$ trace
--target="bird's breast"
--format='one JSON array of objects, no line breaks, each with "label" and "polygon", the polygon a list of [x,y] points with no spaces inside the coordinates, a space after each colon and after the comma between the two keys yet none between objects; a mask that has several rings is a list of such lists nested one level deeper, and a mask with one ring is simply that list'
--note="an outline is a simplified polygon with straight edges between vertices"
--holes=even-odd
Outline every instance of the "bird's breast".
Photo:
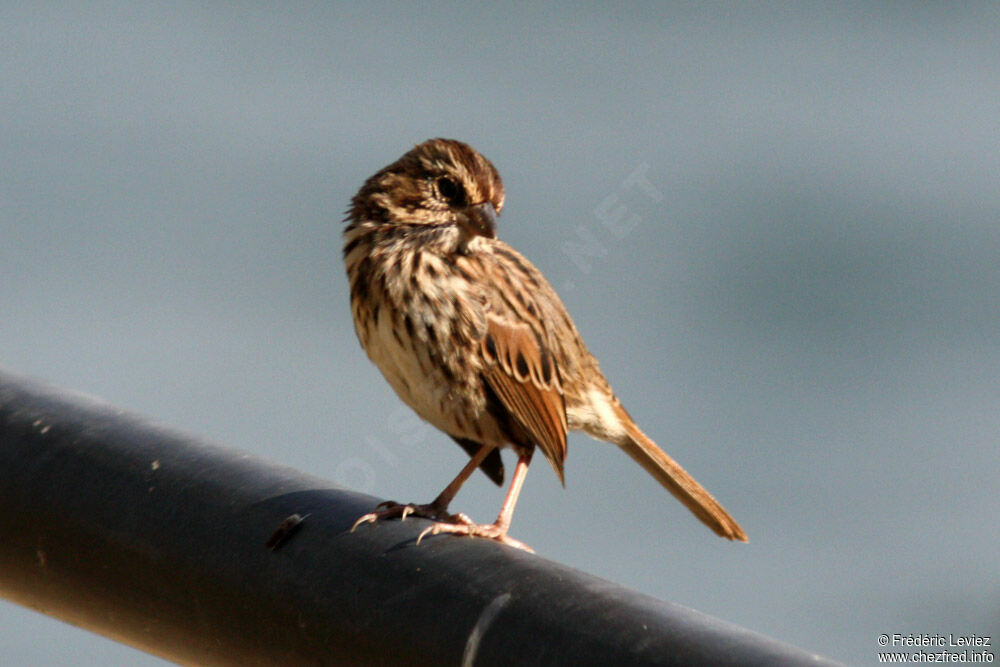
[{"label": "bird's breast", "polygon": [[356,331],[364,349],[400,398],[424,419],[450,435],[481,441],[499,438],[499,431],[492,417],[486,410],[486,401],[480,376],[482,361],[479,355],[479,338],[476,332],[478,316],[459,280],[442,266],[430,261],[419,266],[432,266],[428,273],[412,275],[398,265],[385,273],[379,289],[368,290],[368,299],[353,304]]}]

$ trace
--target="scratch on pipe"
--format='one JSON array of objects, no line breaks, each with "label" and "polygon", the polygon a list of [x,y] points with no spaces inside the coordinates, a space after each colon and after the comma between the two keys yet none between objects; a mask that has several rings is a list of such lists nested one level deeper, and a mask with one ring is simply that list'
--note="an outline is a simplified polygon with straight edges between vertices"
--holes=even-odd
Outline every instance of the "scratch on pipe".
[{"label": "scratch on pipe", "polygon": [[478,653],[480,641],[504,606],[508,603],[511,597],[511,593],[505,593],[496,597],[483,609],[468,638],[463,654],[462,667],[471,667],[474,663]]}]

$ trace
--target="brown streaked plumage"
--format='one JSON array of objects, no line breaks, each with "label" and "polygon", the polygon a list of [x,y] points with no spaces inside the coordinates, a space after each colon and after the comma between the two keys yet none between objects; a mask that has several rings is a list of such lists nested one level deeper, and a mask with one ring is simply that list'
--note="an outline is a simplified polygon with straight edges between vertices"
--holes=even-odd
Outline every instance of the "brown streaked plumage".
[{"label": "brown streaked plumage", "polygon": [[[640,430],[622,406],[581,339],[562,302],[542,274],[517,251],[496,238],[496,218],[504,204],[503,184],[494,166],[466,143],[436,138],[419,145],[368,179],[353,199],[347,221],[344,251],[356,331],[363,347],[403,401],[426,420],[455,439],[471,457],[469,463],[434,501],[427,505],[389,505],[359,519],[358,523],[414,514],[437,520],[429,533],[446,532],[492,538],[522,548],[528,548],[507,535],[512,513],[534,450],[538,447],[563,481],[567,431],[576,429],[619,446],[722,538],[746,541],[745,532],[714,498]],[[500,515],[493,524],[477,525],[461,514],[449,514],[447,507],[463,483],[479,467],[499,485],[504,478],[499,449],[513,447],[519,461]]]}]

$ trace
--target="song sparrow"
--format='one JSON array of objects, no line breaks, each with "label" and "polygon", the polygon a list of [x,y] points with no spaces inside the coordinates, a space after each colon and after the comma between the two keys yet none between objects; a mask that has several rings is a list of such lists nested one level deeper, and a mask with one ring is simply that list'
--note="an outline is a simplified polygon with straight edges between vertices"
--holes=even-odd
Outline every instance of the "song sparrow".
[{"label": "song sparrow", "polygon": [[[344,256],[349,280],[354,324],[362,346],[402,400],[427,421],[454,438],[472,459],[434,501],[426,505],[384,504],[354,524],[391,517],[424,516],[437,522],[423,534],[452,533],[491,538],[521,548],[528,548],[506,534],[535,447],[540,448],[562,482],[568,430],[579,430],[620,447],[720,536],[746,542],[745,532],[712,496],[638,428],[618,400],[551,285],[530,262],[496,236],[496,221],[505,199],[500,175],[488,160],[464,143],[437,138],[419,145],[368,179],[353,199],[344,234]],[[450,514],[447,508],[458,490],[478,466],[499,486],[504,476],[498,449],[510,446],[519,456],[511,486],[495,523],[478,525],[462,514]]]}]

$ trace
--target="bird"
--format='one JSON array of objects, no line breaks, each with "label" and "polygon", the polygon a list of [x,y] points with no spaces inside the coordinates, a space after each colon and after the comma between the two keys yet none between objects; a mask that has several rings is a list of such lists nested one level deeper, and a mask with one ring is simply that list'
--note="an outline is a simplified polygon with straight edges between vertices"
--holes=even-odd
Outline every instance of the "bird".
[{"label": "bird", "polygon": [[[746,533],[713,496],[640,430],[611,388],[553,287],[531,262],[497,236],[497,221],[506,199],[502,180],[495,166],[467,143],[438,137],[419,144],[366,180],[352,200],[345,221],[343,250],[355,330],[362,347],[403,402],[425,420],[455,440],[471,459],[432,502],[424,504],[383,503],[357,520],[353,527],[392,518],[423,517],[434,522],[419,535],[452,534],[490,539],[519,549],[532,549],[507,533],[534,451],[541,450],[563,486],[568,432],[578,430],[619,447],[720,537],[747,542]],[[510,485],[495,522],[477,525],[466,514],[449,512],[451,501],[478,467],[500,487],[505,474],[499,451],[510,447],[518,457]]]}]

